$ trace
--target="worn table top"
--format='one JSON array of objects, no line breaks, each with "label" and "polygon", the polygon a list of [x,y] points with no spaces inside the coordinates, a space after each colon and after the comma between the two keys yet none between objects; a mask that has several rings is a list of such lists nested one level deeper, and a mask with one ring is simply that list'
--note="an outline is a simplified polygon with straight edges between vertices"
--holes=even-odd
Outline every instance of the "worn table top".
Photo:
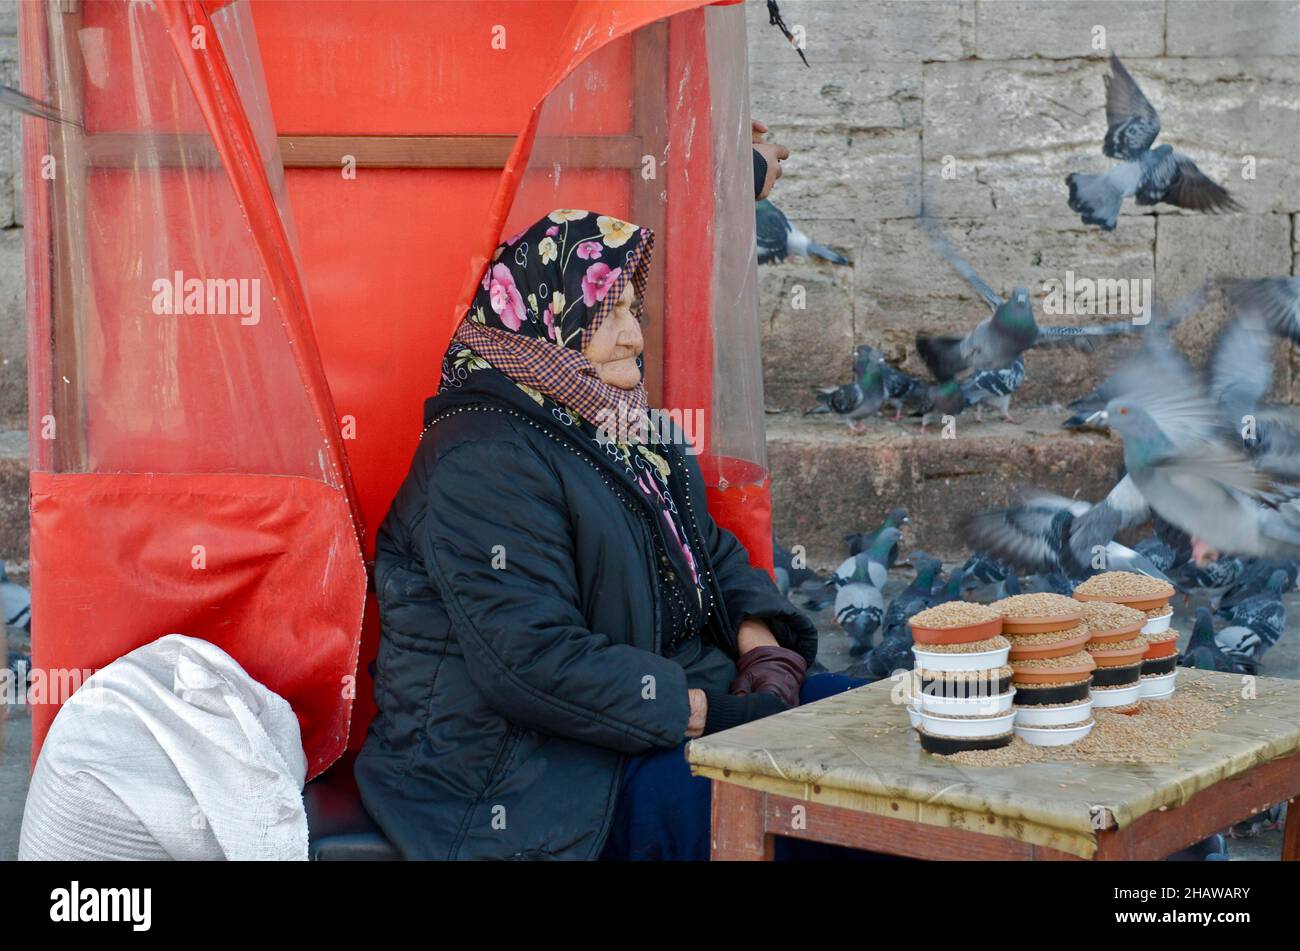
[{"label": "worn table top", "polygon": [[[1090,858],[1096,849],[1095,830],[1126,826],[1149,811],[1183,804],[1199,790],[1300,748],[1300,681],[1260,677],[1252,681],[1253,695],[1226,708],[1215,725],[1168,753],[1169,762],[1134,764],[1048,761],[1001,768],[963,766],[923,751],[898,699],[902,689],[889,679],[690,742],[686,756],[696,774],[783,795],[921,823],[1009,837]],[[1241,696],[1244,677],[1180,668],[1177,686]]]}]

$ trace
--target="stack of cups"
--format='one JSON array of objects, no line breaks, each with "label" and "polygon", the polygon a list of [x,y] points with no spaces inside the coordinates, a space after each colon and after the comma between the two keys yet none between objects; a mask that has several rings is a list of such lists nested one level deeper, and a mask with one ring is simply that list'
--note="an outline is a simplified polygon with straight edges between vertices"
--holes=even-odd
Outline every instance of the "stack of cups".
[{"label": "stack of cups", "polygon": [[1177,632],[1169,630],[1169,621],[1173,612],[1168,603],[1174,592],[1172,585],[1164,581],[1133,572],[1115,571],[1095,575],[1076,587],[1074,597],[1083,603],[1103,602],[1131,609],[1142,617],[1128,638],[1097,646],[1098,664],[1118,669],[1104,678],[1113,682],[1103,686],[1094,675],[1094,702],[1096,706],[1109,706],[1126,713],[1138,713],[1141,699],[1168,699],[1174,691]]},{"label": "stack of cups", "polygon": [[1114,709],[1120,712],[1135,712],[1134,707],[1139,700],[1142,659],[1148,645],[1140,632],[1147,619],[1144,613],[1120,604],[1097,601],[1084,602],[1085,619],[1090,635],[1087,647],[1098,665],[1092,676],[1094,706]]},{"label": "stack of cups", "polygon": [[1096,663],[1086,650],[1089,634],[1082,620],[1082,607],[1071,598],[1051,593],[1012,596],[989,606],[1002,615],[1004,635],[1010,642],[1009,658],[1016,690],[1014,732],[1029,744],[1044,746],[1057,746],[1073,743],[1088,735],[1095,724],[1092,716],[1091,675]]},{"label": "stack of cups", "polygon": [[923,749],[931,753],[947,755],[968,750],[996,749],[1012,742],[1013,702],[1015,691],[1011,684],[1011,669],[1006,665],[1010,644],[1001,636],[1002,617],[987,606],[955,600],[918,613],[909,620],[917,666],[913,673],[913,708],[908,712],[917,728]]}]

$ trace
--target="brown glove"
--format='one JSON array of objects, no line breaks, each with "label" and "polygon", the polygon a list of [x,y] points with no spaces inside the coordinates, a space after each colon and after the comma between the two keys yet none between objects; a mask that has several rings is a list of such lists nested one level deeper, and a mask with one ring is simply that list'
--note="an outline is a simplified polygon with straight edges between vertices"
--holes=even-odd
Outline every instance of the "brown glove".
[{"label": "brown glove", "polygon": [[760,692],[774,694],[789,707],[798,706],[800,688],[806,675],[807,663],[802,656],[791,650],[777,646],[764,646],[752,649],[741,656],[737,664],[737,675],[730,686],[731,693],[741,695]]}]

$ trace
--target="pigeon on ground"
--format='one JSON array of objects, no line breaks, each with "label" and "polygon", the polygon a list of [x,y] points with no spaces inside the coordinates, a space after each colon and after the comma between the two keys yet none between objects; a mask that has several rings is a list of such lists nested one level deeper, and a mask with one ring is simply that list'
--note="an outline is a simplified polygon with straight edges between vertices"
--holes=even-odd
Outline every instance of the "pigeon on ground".
[{"label": "pigeon on ground", "polygon": [[1158,114],[1119,59],[1112,53],[1110,60],[1111,73],[1105,77],[1107,128],[1102,150],[1104,155],[1122,161],[1102,174],[1073,173],[1066,177],[1069,207],[1080,214],[1084,224],[1097,225],[1108,231],[1114,230],[1124,199],[1134,196],[1138,205],[1148,206],[1163,202],[1190,210],[1207,212],[1236,211],[1241,208],[1227,190],[1207,177],[1188,155],[1177,152],[1168,144],[1150,148],[1162,129]]},{"label": "pigeon on ground", "polygon": [[1005,421],[1013,423],[1019,422],[1009,413],[1010,398],[1023,382],[1025,375],[1024,356],[1018,356],[1010,366],[995,370],[977,370],[960,383],[967,405],[975,407],[977,421],[982,421],[982,409],[985,402],[995,407],[1002,415]]},{"label": "pigeon on ground", "polygon": [[955,566],[940,591],[931,594],[931,607],[950,602],[965,600],[965,578],[963,569]]},{"label": "pigeon on ground", "polygon": [[1179,655],[1178,665],[1212,671],[1241,673],[1234,662],[1225,654],[1216,641],[1212,616],[1208,608],[1201,607],[1196,610],[1194,628],[1186,651]]},{"label": "pigeon on ground", "polygon": [[854,361],[854,381],[837,387],[816,388],[814,392],[819,405],[807,411],[805,415],[834,413],[847,422],[851,431],[855,433],[866,432],[866,427],[861,420],[878,413],[884,399],[883,366],[883,354],[874,348],[865,345],[857,348]]},{"label": "pigeon on ground", "polygon": [[1167,575],[1174,567],[1176,559],[1176,553],[1170,546],[1153,534],[1144,538],[1134,546],[1134,550],[1152,562],[1159,570]]},{"label": "pigeon on ground", "polygon": [[924,382],[917,378],[897,369],[888,363],[882,361],[881,368],[884,385],[884,398],[886,403],[892,403],[895,408],[894,422],[901,419],[903,404],[925,387]]},{"label": "pigeon on ground", "polygon": [[968,405],[959,380],[948,379],[941,382],[931,384],[914,394],[911,401],[915,407],[909,416],[913,418],[920,416],[920,434],[925,435],[930,419],[934,416],[958,416]]},{"label": "pigeon on ground", "polygon": [[909,671],[915,668],[916,661],[913,652],[913,642],[909,626],[903,624],[903,627],[887,635],[872,651],[867,659],[869,672],[877,679],[890,676],[897,671]]},{"label": "pigeon on ground", "polygon": [[931,594],[935,581],[942,569],[942,562],[922,551],[914,551],[908,558],[909,563],[916,569],[916,576],[909,586],[897,594],[890,603],[885,613],[882,624],[884,636],[888,637],[900,628],[905,627],[907,622],[913,615],[930,606]]},{"label": "pigeon on ground", "polygon": [[774,571],[778,580],[778,587],[783,595],[788,596],[791,589],[798,588],[806,582],[815,578],[816,574],[813,570],[805,566],[798,568],[793,567],[793,556],[791,552],[779,544],[774,537]]},{"label": "pigeon on ground", "polygon": [[859,657],[871,649],[874,634],[881,624],[884,608],[883,597],[880,588],[866,582],[854,580],[837,589],[834,605],[834,613],[837,622],[851,638],[850,655]]},{"label": "pigeon on ground", "polygon": [[[910,519],[906,509],[901,507],[894,507],[887,512],[881,525],[874,533],[854,533],[844,536],[844,540],[847,544],[849,554],[854,555],[871,548],[875,542],[886,529],[895,528],[901,533],[903,527],[909,523]],[[887,564],[890,568],[897,564],[899,552],[897,540],[888,553]]]},{"label": "pigeon on ground", "polygon": [[1012,567],[985,552],[976,551],[962,566],[964,592],[972,594],[977,590],[992,587],[992,592],[986,597],[977,598],[982,601],[993,601],[1022,592],[1019,579]]},{"label": "pigeon on ground", "polygon": [[1291,559],[1285,560],[1248,559],[1244,570],[1239,578],[1223,590],[1216,603],[1216,614],[1223,618],[1230,617],[1233,609],[1238,605],[1265,590],[1275,571],[1282,570],[1286,578],[1283,590],[1289,591],[1295,588],[1300,570],[1300,560]]},{"label": "pigeon on ground", "polygon": [[1230,828],[1228,833],[1231,838],[1240,840],[1254,838],[1263,832],[1282,828],[1287,807],[1287,803],[1277,803],[1235,824]]},{"label": "pigeon on ground", "polygon": [[1199,591],[1205,593],[1213,600],[1241,579],[1245,571],[1245,559],[1233,556],[1222,556],[1199,565],[1194,561],[1190,560],[1184,563],[1172,576],[1173,583],[1184,595],[1186,601],[1195,592]]},{"label": "pigeon on ground", "polygon": [[756,236],[759,264],[783,261],[789,256],[802,257],[818,257],[839,265],[849,265],[849,260],[827,247],[812,240],[789,221],[785,215],[769,200],[763,199],[755,203],[756,219]]},{"label": "pigeon on ground", "polygon": [[889,551],[896,546],[901,533],[898,528],[886,527],[878,533],[870,546],[851,555],[840,564],[830,578],[817,588],[809,592],[804,606],[811,610],[820,610],[833,601],[838,591],[850,583],[865,583],[882,590],[887,579]]},{"label": "pigeon on ground", "polygon": [[1061,572],[1041,572],[1032,574],[1025,578],[1022,583],[1022,593],[1053,593],[1071,597],[1076,583]]},{"label": "pigeon on ground", "polygon": [[1257,674],[1262,657],[1279,639],[1285,627],[1287,611],[1281,599],[1287,584],[1286,572],[1279,569],[1271,577],[1264,592],[1247,599],[1232,609],[1227,625],[1216,634],[1215,639],[1222,651],[1244,672]]},{"label": "pigeon on ground", "polygon": [[992,314],[963,337],[917,335],[916,349],[937,381],[949,380],[969,369],[997,369],[1009,367],[1025,350],[1035,346],[1063,344],[1090,350],[1097,338],[1130,332],[1131,328],[1127,322],[1115,322],[1084,327],[1042,327],[1035,322],[1032,303],[1027,287],[1015,287],[1009,299],[1002,299],[959,254],[934,220],[923,212],[918,221],[935,248],[972,286],[991,309]]}]

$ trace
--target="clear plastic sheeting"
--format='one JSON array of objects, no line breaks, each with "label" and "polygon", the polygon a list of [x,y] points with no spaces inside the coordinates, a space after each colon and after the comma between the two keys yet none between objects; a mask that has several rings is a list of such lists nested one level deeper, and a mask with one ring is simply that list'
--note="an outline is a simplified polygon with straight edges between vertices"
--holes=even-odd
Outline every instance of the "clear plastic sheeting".
[{"label": "clear plastic sheeting", "polygon": [[[184,0],[69,4],[54,1],[20,4],[24,92],[55,104],[66,122],[24,119],[32,479],[31,524],[34,666],[48,671],[96,669],[172,631],[203,638],[228,652],[257,680],[289,701],[299,718],[312,776],[342,752],[348,732],[365,587],[355,503],[333,408],[311,328],[256,38],[246,4]],[[34,707],[34,756],[64,696]]]},{"label": "clear plastic sheeting", "polygon": [[[45,126],[54,178],[49,184],[53,238],[48,250],[51,310],[43,341],[54,364],[32,393],[34,467],[55,472],[250,472],[308,477],[338,485],[339,477],[328,462],[326,429],[313,410],[274,280],[267,269],[176,50],[161,5],[142,3],[79,3],[72,14],[55,2],[45,10],[50,73],[47,88],[70,123]],[[216,11],[216,42],[237,52],[231,70],[283,209],[283,177],[254,42],[240,30],[241,2]]]},{"label": "clear plastic sheeting", "polygon": [[501,235],[508,237],[555,208],[582,208],[619,217],[656,232],[655,255],[646,303],[646,380],[652,406],[668,414],[692,439],[708,484],[712,514],[745,543],[755,563],[771,567],[770,493],[764,443],[762,383],[756,304],[756,249],[745,23],[741,4],[700,6],[650,23],[605,44],[558,83],[540,105],[535,139]]}]

